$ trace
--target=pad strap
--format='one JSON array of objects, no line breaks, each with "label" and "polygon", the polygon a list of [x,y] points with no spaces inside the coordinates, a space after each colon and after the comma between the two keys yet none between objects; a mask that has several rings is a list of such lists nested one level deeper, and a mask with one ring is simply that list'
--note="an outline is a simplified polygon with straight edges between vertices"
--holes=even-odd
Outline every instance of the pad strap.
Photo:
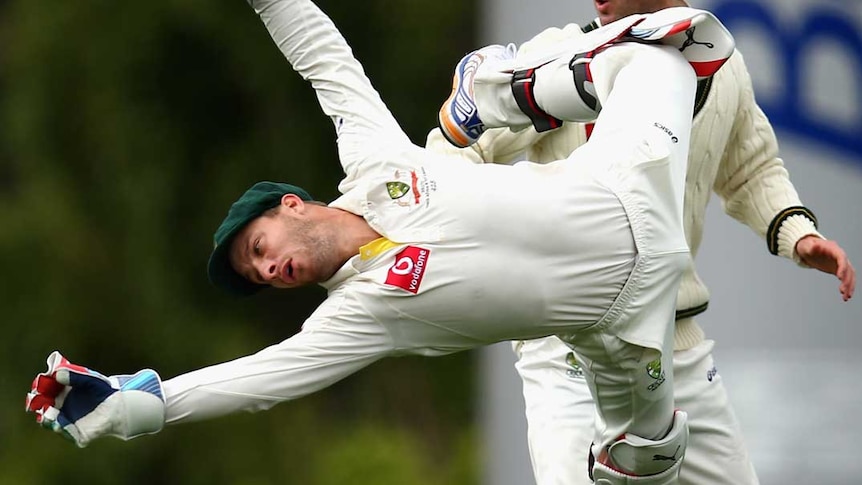
[{"label": "pad strap", "polygon": [[562,120],[552,116],[540,108],[536,102],[534,94],[535,72],[535,68],[528,69],[514,72],[511,83],[512,92],[517,104],[520,109],[531,121],[537,132],[543,132],[558,128],[563,124]]},{"label": "pad strap", "polygon": [[595,50],[587,53],[582,53],[575,55],[569,64],[569,68],[572,70],[574,83],[581,100],[593,111],[598,112],[600,108],[599,101],[591,91],[587,88],[593,86],[593,81],[589,66],[589,61],[595,54]]}]

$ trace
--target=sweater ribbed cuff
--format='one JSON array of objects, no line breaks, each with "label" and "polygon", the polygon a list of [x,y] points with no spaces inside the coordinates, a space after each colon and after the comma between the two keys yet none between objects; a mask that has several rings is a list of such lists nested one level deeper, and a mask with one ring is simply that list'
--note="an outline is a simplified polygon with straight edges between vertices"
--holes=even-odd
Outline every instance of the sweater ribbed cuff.
[{"label": "sweater ribbed cuff", "polygon": [[801,259],[795,249],[797,242],[804,237],[810,235],[825,239],[817,230],[815,222],[806,216],[801,214],[797,214],[789,217],[784,220],[779,228],[777,237],[778,255],[792,260],[801,267],[809,267]]},{"label": "sweater ribbed cuff", "polygon": [[[800,206],[793,206],[785,209],[780,212],[772,219],[766,232],[766,244],[769,248],[769,253],[795,260],[794,255],[797,241],[809,234],[820,235],[817,231],[817,216],[806,207]],[[782,242],[789,245],[790,250],[782,246]],[[789,224],[785,224],[790,219],[795,220]]]}]

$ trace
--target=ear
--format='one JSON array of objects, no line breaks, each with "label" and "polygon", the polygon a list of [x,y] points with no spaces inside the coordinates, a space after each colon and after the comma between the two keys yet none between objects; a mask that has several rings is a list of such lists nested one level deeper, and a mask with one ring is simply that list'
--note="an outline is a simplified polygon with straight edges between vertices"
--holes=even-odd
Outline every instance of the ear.
[{"label": "ear", "polygon": [[303,200],[297,195],[288,193],[283,195],[281,199],[281,205],[286,208],[290,210],[301,212],[304,206]]}]

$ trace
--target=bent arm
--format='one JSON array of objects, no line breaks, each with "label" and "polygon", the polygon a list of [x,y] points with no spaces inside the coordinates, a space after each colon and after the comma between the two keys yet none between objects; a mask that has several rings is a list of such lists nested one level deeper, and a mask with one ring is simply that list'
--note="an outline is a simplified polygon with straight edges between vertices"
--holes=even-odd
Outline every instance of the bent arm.
[{"label": "bent arm", "polygon": [[756,103],[749,74],[741,57],[728,64],[738,84],[739,104],[732,131],[715,180],[714,190],[723,200],[726,213],[751,228],[766,239],[770,252],[802,263],[795,249],[797,242],[805,236],[812,235],[823,238],[816,229],[816,219],[812,212],[803,206],[782,160],[778,155],[779,149],[775,133],[766,116]]},{"label": "bent arm", "polygon": [[409,140],[394,118],[365,74],[362,66],[354,57],[351,49],[332,21],[315,4],[307,0],[248,0],[260,17],[275,43],[292,66],[304,79],[309,81],[314,89],[323,112],[332,119],[338,138],[339,157],[348,179],[355,173],[360,163],[374,161],[374,154],[383,147],[395,144],[410,144]]}]

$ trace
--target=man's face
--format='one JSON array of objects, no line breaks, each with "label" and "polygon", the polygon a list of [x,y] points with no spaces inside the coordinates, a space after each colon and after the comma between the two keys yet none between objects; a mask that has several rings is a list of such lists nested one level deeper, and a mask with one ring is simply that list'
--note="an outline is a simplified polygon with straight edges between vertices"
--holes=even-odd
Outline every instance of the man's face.
[{"label": "man's face", "polygon": [[335,242],[325,230],[325,226],[310,217],[305,205],[295,196],[285,196],[279,206],[253,220],[236,235],[231,244],[230,261],[235,271],[253,283],[268,285],[278,288],[292,288],[328,280],[342,264],[333,250]]},{"label": "man's face", "polygon": [[606,25],[621,18],[634,14],[654,12],[668,6],[669,2],[665,0],[593,0],[595,8],[602,25]]}]

